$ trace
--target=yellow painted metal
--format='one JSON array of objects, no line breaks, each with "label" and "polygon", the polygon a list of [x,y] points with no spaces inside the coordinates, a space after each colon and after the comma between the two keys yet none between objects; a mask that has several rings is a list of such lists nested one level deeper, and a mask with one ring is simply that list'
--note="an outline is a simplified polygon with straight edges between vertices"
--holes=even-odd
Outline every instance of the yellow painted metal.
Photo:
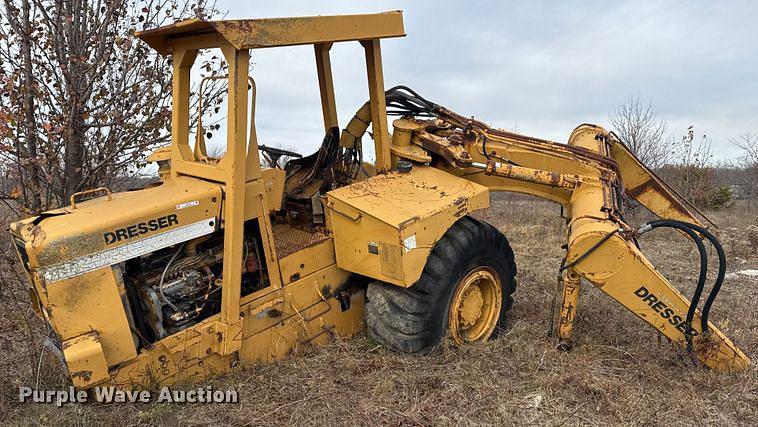
[{"label": "yellow painted metal", "polygon": [[248,181],[246,184],[245,211],[245,220],[258,218],[260,214],[259,208],[260,204],[258,197],[261,193],[266,195],[266,214],[281,210],[282,205],[285,174],[284,170],[268,168],[261,170],[261,180]]},{"label": "yellow painted metal", "polygon": [[322,43],[314,46],[318,79],[319,83],[324,121],[324,127],[326,132],[333,127],[338,127],[336,104],[332,75],[330,55],[331,43]]},{"label": "yellow painted metal", "polygon": [[[674,342],[686,346],[684,322],[690,302],[663,277],[631,241],[619,236],[613,236],[574,267],[577,272]],[[695,338],[695,354],[706,365],[718,371],[744,371],[750,364],[750,360],[710,322],[710,337],[705,337],[700,328],[701,315],[697,310],[692,326],[698,334]],[[575,215],[587,217],[573,222],[570,230],[568,262],[574,261],[617,227],[607,221],[594,221],[588,217],[598,211],[589,207],[595,204],[600,192],[595,189],[579,193],[574,202]]]},{"label": "yellow painted metal", "polygon": [[486,341],[493,333],[499,319],[502,306],[502,287],[499,276],[495,270],[489,267],[478,267],[473,269],[464,276],[458,284],[451,300],[448,316],[448,325],[452,339],[457,345]]},{"label": "yellow painted metal", "polygon": [[63,343],[63,353],[67,364],[69,374],[75,387],[80,388],[88,388],[109,379],[108,367],[97,332],[90,332],[71,339]]},{"label": "yellow painted metal", "polygon": [[576,315],[579,297],[581,278],[573,269],[568,269],[563,276],[562,302],[561,304],[558,322],[558,337],[561,342],[570,342],[572,337],[574,320]]},{"label": "yellow painted metal", "polygon": [[613,137],[610,152],[611,157],[618,163],[626,193],[658,216],[663,218],[687,221],[703,226],[705,222],[713,224],[705,215],[690,204],[641,163],[622,143]]},{"label": "yellow painted metal", "polygon": [[146,162],[159,162],[166,161],[171,159],[171,151],[170,147],[163,146],[157,149],[147,157]]},{"label": "yellow painted metal", "polygon": [[489,161],[486,166],[486,174],[491,175],[539,184],[569,189],[573,189],[582,180],[578,175],[564,174],[560,174],[552,172],[509,164],[499,164],[493,161]]},{"label": "yellow painted metal", "polygon": [[484,186],[493,191],[497,191],[512,192],[531,195],[560,204],[566,208],[570,208],[569,203],[571,193],[568,189],[536,184],[534,182],[524,181],[495,175],[487,174],[485,170],[480,168],[474,168],[462,169],[447,165],[439,166],[439,168],[448,172]]},{"label": "yellow painted metal", "polygon": [[342,131],[340,142],[341,147],[350,148],[356,147],[360,145],[360,139],[366,131],[372,120],[370,103],[366,102],[355,114]]},{"label": "yellow painted metal", "polygon": [[[688,209],[676,194],[655,180],[654,175],[620,147],[609,132],[599,126],[581,125],[573,132],[565,145],[490,128],[481,122],[458,115],[441,107],[437,107],[437,114],[459,127],[468,129],[469,135],[455,134],[434,135],[421,128],[414,129],[411,142],[442,156],[448,164],[434,166],[466,179],[482,184],[493,190],[522,192],[555,201],[567,208],[569,221],[569,234],[567,262],[575,272],[597,286],[675,342],[684,344],[684,323],[689,303],[652,265],[632,242],[633,230],[622,219],[619,192],[623,190],[623,178],[628,177],[646,190],[628,195],[638,196],[657,213],[699,224],[700,220],[696,211]],[[750,364],[749,359],[712,324],[710,334],[699,334],[695,339],[695,353],[703,363],[717,370],[742,371]],[[563,338],[570,338],[578,292],[578,286],[565,286],[563,298],[566,304],[559,329]],[[342,247],[340,225],[332,224],[337,244],[338,264],[344,268],[356,268],[339,256]],[[354,128],[365,128],[360,110],[352,120],[362,122]],[[458,154],[449,147],[456,146],[466,149],[468,156]],[[693,323],[697,324],[701,320],[698,312]],[[359,136],[352,132],[347,137],[351,139]],[[364,256],[355,251],[355,258],[360,259]],[[573,285],[577,280],[568,280],[566,285]],[[373,207],[366,207],[363,211],[372,212]],[[391,283],[400,282],[381,278]]]},{"label": "yellow painted metal", "polygon": [[[33,271],[65,264],[78,258],[129,244],[138,238],[133,233],[138,233],[139,237],[165,232],[206,219],[216,219],[221,209],[221,188],[216,184],[183,177],[138,191],[112,193],[112,200],[100,198],[79,202],[76,211],[66,207],[49,212],[56,215],[47,218],[42,222],[35,224],[34,217],[12,224],[11,231],[25,241],[25,250]],[[116,240],[111,242],[103,237],[105,233],[115,233],[120,229],[127,230]],[[139,224],[152,221],[163,222],[140,234]],[[136,223],[137,227],[129,238],[128,228]],[[176,220],[168,221],[168,215],[176,214]],[[187,204],[185,208],[177,210],[176,205]]]},{"label": "yellow painted metal", "polygon": [[[673,341],[685,346],[684,332],[686,328],[684,320],[689,307],[689,301],[661,275],[639,250],[631,239],[624,234],[631,234],[627,225],[617,219],[612,219],[604,209],[607,205],[607,185],[596,185],[585,181],[573,192],[571,202],[572,210],[569,225],[568,251],[566,261],[574,270]],[[711,333],[706,337],[700,329],[700,313],[698,311],[692,324],[698,334],[695,338],[695,353],[699,360],[711,368],[721,371],[744,371],[750,364],[750,360],[727,338],[713,325],[709,323]],[[586,147],[590,145],[583,141],[599,139],[586,133],[584,137],[571,138],[568,142]],[[673,196],[660,192],[657,196],[663,200]]]},{"label": "yellow painted metal", "polygon": [[[259,193],[257,198],[258,212],[258,221],[266,262],[269,267],[268,271],[270,283],[269,285],[277,288],[282,286],[281,273],[279,267],[277,254],[276,250],[275,239],[268,214],[269,210],[264,195]],[[233,307],[234,308],[238,307],[239,304]]]},{"label": "yellow painted metal", "polygon": [[170,179],[171,172],[170,168],[171,152],[170,147],[162,147],[157,149],[147,157],[147,162],[156,163],[158,167],[158,173],[160,181],[163,182],[168,179]]},{"label": "yellow painted metal", "polygon": [[[252,98],[250,104],[250,121],[246,160],[246,181],[254,180],[262,176],[262,171],[261,166],[260,155],[258,151],[258,143],[256,123],[256,113],[257,87],[255,81],[252,77],[248,76],[248,82],[250,86]],[[224,159],[222,159],[221,163],[219,167],[223,166]],[[277,204],[273,206],[280,206]]]},{"label": "yellow painted metal", "polygon": [[489,206],[489,195],[487,189],[477,184],[464,180],[432,167],[417,165],[408,173],[393,172],[379,175],[330,191],[327,195],[326,209],[327,223],[334,234],[337,265],[342,269],[408,288],[419,279],[427,258],[435,242],[460,218],[472,212]]},{"label": "yellow painted metal", "polygon": [[214,349],[218,342],[219,315],[215,316],[158,342],[148,351],[143,351],[129,363],[111,369],[111,383],[130,388],[172,384],[194,380],[227,371],[241,361],[246,363],[267,362],[302,352],[316,345],[328,342],[331,336],[351,336],[362,329],[363,306],[365,297],[362,291],[355,290],[349,295],[350,307],[347,311],[342,311],[339,303],[335,298],[326,298],[349,278],[349,274],[332,264],[279,289],[264,289],[244,298],[239,311],[244,314],[241,333],[230,337],[239,347],[238,352],[223,356]]},{"label": "yellow painted metal", "polygon": [[372,123],[372,133],[375,144],[376,166],[377,171],[381,173],[390,169],[391,165],[390,152],[390,141],[387,127],[386,104],[384,93],[384,85],[382,67],[380,42],[378,38],[362,42],[365,52],[368,76],[368,83],[370,99],[369,101]]},{"label": "yellow painted metal", "polygon": [[390,151],[395,158],[401,158],[413,161],[419,163],[430,163],[432,159],[428,152],[419,146],[411,143],[414,131],[422,130],[426,124],[404,117],[393,121],[393,130]]},{"label": "yellow painted metal", "polygon": [[98,188],[76,192],[70,196],[70,206],[71,210],[76,209],[76,198],[79,197],[96,193],[102,193],[106,196],[109,201],[112,200],[112,194],[110,190],[106,187]]},{"label": "yellow painted metal", "polygon": [[69,340],[94,331],[97,332],[98,349],[106,362],[106,366],[113,366],[128,361],[136,356],[136,350],[117,283],[120,278],[116,269],[105,267],[74,278],[49,283],[44,287],[38,287],[37,292],[45,309],[47,319],[52,325],[65,349]]},{"label": "yellow painted metal", "polygon": [[322,265],[330,265],[336,263],[334,247],[334,243],[332,239],[328,239],[323,242],[313,246],[304,248],[293,254],[279,259],[279,263],[282,273],[283,280],[289,283],[295,281],[297,277],[303,277],[312,273]]},{"label": "yellow painted metal", "polygon": [[191,19],[155,29],[136,32],[135,36],[143,40],[160,53],[168,55],[177,44],[183,43],[196,48],[216,47],[223,42],[229,43],[238,50],[297,45],[313,45],[327,43],[395,37],[405,36],[403,25],[402,10],[381,13],[369,14],[256,19],[212,21]]},{"label": "yellow painted metal", "polygon": [[172,131],[171,135],[172,141],[172,154],[171,159],[173,167],[172,170],[172,179],[179,175],[177,165],[180,161],[189,161],[194,159],[194,156],[190,149],[188,142],[189,138],[189,105],[190,71],[197,55],[197,50],[176,50],[172,56],[173,60],[172,105]]},{"label": "yellow painted metal", "polygon": [[[222,51],[229,66],[228,116],[227,150],[224,157],[227,161],[225,171],[227,175],[225,183],[224,242],[223,282],[220,321],[226,327],[233,329],[237,327],[240,319],[239,314],[243,254],[245,193],[247,144],[247,93],[249,52],[240,50],[224,47]],[[238,348],[229,347],[224,349],[233,351]],[[225,351],[222,355],[230,354]]]}]

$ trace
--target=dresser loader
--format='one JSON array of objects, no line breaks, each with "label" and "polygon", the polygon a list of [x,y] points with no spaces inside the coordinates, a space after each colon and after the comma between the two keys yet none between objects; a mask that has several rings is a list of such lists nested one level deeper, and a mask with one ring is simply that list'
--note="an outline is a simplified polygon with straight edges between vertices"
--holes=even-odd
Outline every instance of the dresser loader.
[{"label": "dresser loader", "polygon": [[[566,254],[558,270],[560,287],[553,327],[560,347],[569,348],[582,279],[593,284],[711,368],[721,371],[744,371],[751,361],[708,320],[708,313],[724,277],[724,253],[706,227],[707,219],[649,170],[613,134],[598,126],[583,123],[562,144],[495,129],[445,108],[402,86],[384,90],[380,40],[405,36],[401,11],[378,14],[214,21],[193,19],[137,33],[136,37],[173,61],[171,145],[152,154],[149,160],[158,164],[160,181],[137,190],[113,193],[104,187],[74,194],[67,206],[11,224],[12,240],[31,281],[30,290],[36,312],[51,326],[49,342],[62,361],[74,385],[83,389],[105,384],[134,388],[196,380],[229,370],[237,364],[271,361],[363,330],[391,350],[426,354],[448,336],[457,345],[475,344],[492,338],[505,326],[516,285],[516,262],[509,241],[500,231],[470,215],[489,206],[490,191],[522,192],[561,204],[567,217]],[[309,157],[259,144],[255,126],[256,86],[249,69],[250,53],[257,49],[312,44],[323,110],[324,136],[319,150]],[[228,65],[226,153],[218,159],[207,155],[201,121],[192,140],[189,123],[191,69],[199,50],[219,49]],[[658,227],[673,227],[692,238],[703,259],[696,295],[692,304],[644,257],[635,238]],[[344,128],[339,127],[330,62],[330,47],[341,42],[359,42],[365,52],[369,98]],[[624,199],[636,200],[662,219],[635,228],[624,219]],[[705,298],[706,244],[717,247],[720,272],[712,292]],[[376,157],[373,165],[363,160],[362,138],[370,126]],[[702,310],[695,308],[702,295],[705,302]],[[397,116],[389,130],[387,115]],[[291,159],[279,168],[282,155]]]}]

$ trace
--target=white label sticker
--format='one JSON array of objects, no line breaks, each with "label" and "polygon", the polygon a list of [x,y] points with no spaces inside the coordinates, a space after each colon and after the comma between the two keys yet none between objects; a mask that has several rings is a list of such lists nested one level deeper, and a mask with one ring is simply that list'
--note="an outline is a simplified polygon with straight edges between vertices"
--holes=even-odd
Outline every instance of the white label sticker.
[{"label": "white label sticker", "polygon": [[417,235],[413,235],[409,237],[405,239],[404,238],[403,244],[405,251],[406,252],[407,252],[417,247],[416,236]]},{"label": "white label sticker", "polygon": [[199,201],[195,200],[196,201],[191,201],[179,204],[176,205],[176,210],[180,210],[185,208],[197,206],[199,205]]}]

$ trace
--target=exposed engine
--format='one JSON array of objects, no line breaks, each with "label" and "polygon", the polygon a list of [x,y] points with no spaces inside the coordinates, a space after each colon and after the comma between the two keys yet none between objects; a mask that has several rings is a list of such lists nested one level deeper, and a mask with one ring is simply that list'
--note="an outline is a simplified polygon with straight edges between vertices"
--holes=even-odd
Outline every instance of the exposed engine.
[{"label": "exposed engine", "polygon": [[[223,251],[223,235],[221,231],[214,234],[173,246],[126,262],[124,277],[130,302],[135,331],[142,345],[154,342],[184,329],[218,312],[220,307]],[[257,232],[246,234],[242,286],[242,296],[264,287],[267,280],[261,262],[260,245]]]}]

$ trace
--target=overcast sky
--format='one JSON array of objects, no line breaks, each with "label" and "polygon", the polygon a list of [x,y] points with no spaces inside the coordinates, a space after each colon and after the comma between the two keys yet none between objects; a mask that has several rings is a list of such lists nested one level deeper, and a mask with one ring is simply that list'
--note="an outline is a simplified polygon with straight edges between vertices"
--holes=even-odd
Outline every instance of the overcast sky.
[{"label": "overcast sky", "polygon": [[[574,127],[585,122],[609,126],[609,112],[632,94],[652,103],[658,116],[669,123],[669,133],[678,139],[693,124],[697,133],[712,137],[715,156],[722,160],[738,156],[729,140],[744,132],[758,132],[758,2],[744,1],[585,1],[581,2],[433,1],[322,1],[290,0],[264,1],[218,0],[218,7],[228,12],[227,19],[376,12],[403,9],[406,37],[382,41],[385,87],[404,83],[429,99],[461,113],[475,116],[494,126],[564,143]],[[314,150],[324,135],[312,47],[251,51],[252,73],[259,88],[257,121],[260,143],[292,147],[305,154]],[[367,97],[364,56],[358,43],[336,45],[331,52],[340,125],[344,125]]]}]

